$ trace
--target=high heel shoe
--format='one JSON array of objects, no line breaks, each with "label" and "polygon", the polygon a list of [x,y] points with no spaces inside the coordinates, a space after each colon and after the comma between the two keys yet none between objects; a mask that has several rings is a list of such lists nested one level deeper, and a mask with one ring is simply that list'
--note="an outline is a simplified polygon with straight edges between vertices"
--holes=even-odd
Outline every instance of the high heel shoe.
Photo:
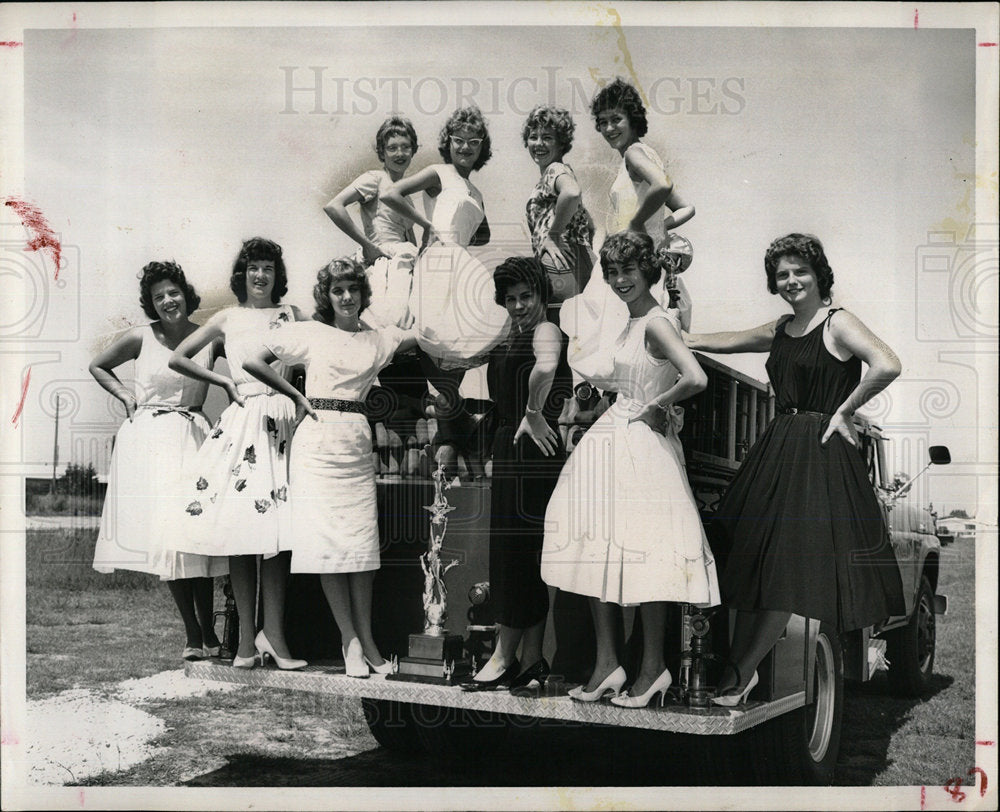
[{"label": "high heel shoe", "polygon": [[602,681],[594,691],[587,692],[582,685],[570,690],[568,694],[573,700],[584,702],[597,702],[610,692],[613,697],[617,697],[627,679],[627,675],[623,667],[619,666]]},{"label": "high heel shoe", "polygon": [[667,691],[673,681],[669,669],[665,669],[656,679],[645,693],[637,696],[631,696],[626,692],[610,700],[615,706],[630,708],[645,708],[654,695],[659,694],[659,705],[663,706]]},{"label": "high heel shoe", "polygon": [[298,659],[280,657],[275,652],[262,630],[257,635],[254,642],[257,652],[259,653],[262,665],[264,662],[264,655],[269,656],[275,663],[280,670],[296,670],[304,668],[308,665],[307,661]]},{"label": "high heel shoe", "polygon": [[202,653],[204,659],[217,658],[221,655],[221,644],[214,646],[203,646]]},{"label": "high heel shoe", "polygon": [[510,683],[509,688],[512,695],[520,696],[537,697],[544,691],[551,669],[546,660],[542,658],[516,676]]},{"label": "high heel shoe", "polygon": [[202,647],[186,646],[182,653],[182,659],[189,662],[201,660],[208,655],[205,655]]},{"label": "high heel shoe", "polygon": [[471,679],[460,684],[461,689],[470,692],[483,691],[492,691],[502,687],[508,686],[517,675],[520,669],[520,666],[516,658],[505,669],[500,675],[491,680],[479,680]]},{"label": "high heel shoe", "polygon": [[[370,676],[367,661],[363,654],[350,657],[347,650],[351,648],[350,643],[347,648],[342,646],[342,651],[344,659],[346,676],[359,679],[366,679]],[[358,647],[360,650],[360,644],[358,641]],[[356,642],[356,638],[351,641]]]},{"label": "high heel shoe", "polygon": [[[393,662],[389,659],[384,659],[383,665],[375,666],[367,656],[364,656],[364,661],[374,674],[383,676],[395,673],[395,668]],[[346,662],[346,653],[345,655],[345,664]]]},{"label": "high heel shoe", "polygon": [[[711,698],[711,702],[715,705],[725,707],[734,707],[745,702],[749,693],[759,683],[759,677],[756,670],[741,693],[737,694],[725,694]],[[732,666],[737,676],[737,685],[739,684],[740,676],[739,670],[735,665]]]},{"label": "high heel shoe", "polygon": [[258,654],[255,652],[254,656],[246,657],[241,657],[235,654],[232,660],[232,667],[243,669],[251,669],[256,666],[258,659]]}]

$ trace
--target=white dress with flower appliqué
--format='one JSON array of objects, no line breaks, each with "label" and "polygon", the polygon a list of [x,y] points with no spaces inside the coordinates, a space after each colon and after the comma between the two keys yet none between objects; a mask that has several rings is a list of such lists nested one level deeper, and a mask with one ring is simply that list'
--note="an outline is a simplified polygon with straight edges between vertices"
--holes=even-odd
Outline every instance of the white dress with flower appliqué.
[{"label": "white dress with flower appliqu\u00e9", "polygon": [[481,197],[475,187],[461,177],[452,164],[437,165],[442,189],[435,199],[428,198],[433,230],[444,242],[431,245],[418,257],[414,270],[414,283],[410,306],[420,347],[445,367],[472,366],[484,362],[486,353],[502,341],[509,331],[509,319],[506,309],[496,304],[492,272],[466,249],[485,216]]},{"label": "white dress with flower appliqu\u00e9", "polygon": [[[297,427],[292,447],[289,496],[294,542],[290,571],[306,573],[344,573],[378,569],[380,563],[375,474],[371,432],[367,416],[356,412],[316,409],[318,421],[307,417]],[[307,366],[306,394],[310,397],[364,402],[380,370],[388,364],[407,333],[395,327],[351,333],[315,321],[297,323],[266,337],[267,346],[283,363]]]},{"label": "white dress with flower appliqu\u00e9", "polygon": [[665,436],[655,432],[643,422],[628,423],[647,402],[673,385],[679,373],[669,361],[652,358],[645,345],[646,326],[651,319],[663,318],[675,329],[676,322],[660,307],[654,307],[643,317],[627,320],[627,326],[614,342],[613,358],[604,367],[611,377],[587,377],[593,385],[620,393],[615,403],[586,432],[563,469],[547,508],[540,575],[549,586],[623,605],[657,601],[674,601],[705,605],[718,605],[720,597],[715,564],[685,472],[683,452],[677,434],[683,423],[683,410],[676,406],[669,412]]},{"label": "white dress with flower appliqu\u00e9", "polygon": [[[209,429],[208,421],[200,411],[207,392],[207,384],[172,371],[168,366],[172,351],[160,343],[150,326],[143,329],[141,348],[135,363],[135,389],[136,410],[133,419],[122,424],[116,436],[93,565],[97,571],[110,572],[119,569],[151,573],[165,579],[221,575],[228,573],[228,562],[210,557],[175,552],[163,546],[177,540],[175,535],[162,533],[156,516],[165,505],[174,503],[181,470],[195,456]],[[209,362],[210,348],[206,347],[193,358],[194,362],[204,366]]]},{"label": "white dress with flower appliqu\u00e9", "polygon": [[[260,554],[269,557],[291,548],[293,540],[287,498],[289,453],[295,414],[294,403],[243,371],[243,362],[254,355],[269,338],[270,332],[296,320],[290,305],[273,308],[232,307],[226,314],[225,349],[231,376],[246,405],[229,404],[213,427],[192,464],[185,467],[185,491],[175,528],[182,551],[218,556]],[[277,361],[272,366],[283,376],[288,373],[285,365]]]}]

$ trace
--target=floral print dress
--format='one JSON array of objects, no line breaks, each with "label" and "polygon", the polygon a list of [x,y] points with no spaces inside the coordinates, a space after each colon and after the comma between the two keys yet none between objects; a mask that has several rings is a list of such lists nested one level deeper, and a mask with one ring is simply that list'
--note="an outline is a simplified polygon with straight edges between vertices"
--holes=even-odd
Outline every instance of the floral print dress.
[{"label": "floral print dress", "polygon": [[[289,305],[273,308],[233,308],[227,315],[225,345],[230,374],[246,404],[230,404],[216,422],[185,475],[185,496],[179,509],[178,550],[216,556],[258,554],[269,557],[291,548],[292,537],[288,505],[288,462],[295,415],[294,403],[244,372],[242,364],[266,342],[269,331],[296,320]],[[273,366],[284,376],[289,369],[277,361]]]}]

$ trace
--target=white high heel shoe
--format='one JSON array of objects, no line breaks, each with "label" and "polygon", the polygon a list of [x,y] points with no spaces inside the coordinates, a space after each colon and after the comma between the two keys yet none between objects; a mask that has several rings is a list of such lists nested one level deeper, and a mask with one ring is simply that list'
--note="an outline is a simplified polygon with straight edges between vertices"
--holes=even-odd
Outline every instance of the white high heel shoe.
[{"label": "white high heel shoe", "polygon": [[[737,694],[725,694],[711,698],[711,702],[715,705],[725,707],[736,707],[737,705],[745,703],[747,697],[750,692],[759,682],[759,677],[756,670],[741,693]],[[737,671],[737,675],[739,678],[739,672]]]},{"label": "white high heel shoe", "polygon": [[594,691],[588,692],[584,690],[584,686],[578,686],[570,690],[568,694],[572,699],[582,702],[597,702],[609,693],[614,697],[618,696],[627,679],[627,675],[623,667],[619,666],[602,681]]},{"label": "white high heel shoe", "polygon": [[[365,658],[361,652],[354,649],[361,649],[360,641],[355,638],[349,643],[347,647],[342,646],[342,651],[344,658],[346,676],[361,679],[365,679],[369,677],[369,668]],[[350,644],[357,642],[356,647]]]},{"label": "white high heel shoe", "polygon": [[645,693],[637,696],[629,696],[628,692],[612,698],[611,703],[619,707],[634,708],[645,708],[654,695],[659,694],[659,706],[663,705],[668,690],[672,682],[672,676],[667,668],[656,679]]},{"label": "white high heel shoe", "polygon": [[257,635],[254,642],[262,664],[264,664],[264,656],[267,655],[272,659],[280,670],[295,670],[303,668],[308,665],[307,661],[298,659],[280,657],[276,653],[264,634],[262,629]]},{"label": "white high heel shoe", "polygon": [[[394,663],[389,659],[384,659],[383,665],[375,666],[367,656],[364,656],[364,661],[374,674],[383,676],[395,673]],[[346,663],[346,653],[345,655],[345,665]]]}]

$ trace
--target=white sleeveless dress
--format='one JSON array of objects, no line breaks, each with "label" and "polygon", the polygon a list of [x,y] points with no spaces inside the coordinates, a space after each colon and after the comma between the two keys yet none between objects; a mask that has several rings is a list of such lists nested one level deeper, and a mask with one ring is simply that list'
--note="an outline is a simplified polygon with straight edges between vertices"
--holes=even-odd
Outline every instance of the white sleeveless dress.
[{"label": "white sleeveless dress", "polygon": [[[167,367],[172,351],[159,342],[150,326],[143,329],[141,349],[135,363],[135,395],[137,406],[133,421],[126,421],[117,432],[93,564],[96,571],[107,572],[119,569],[150,573],[165,579],[221,575],[229,572],[226,561],[198,555],[179,553],[164,547],[179,540],[177,533],[164,533],[156,516],[167,505],[174,504],[181,470],[195,456],[209,429],[208,421],[200,411],[207,393],[207,384],[172,371]],[[211,349],[207,347],[194,357],[195,364],[208,365]]]},{"label": "white sleeveless dress", "polygon": [[437,197],[429,200],[430,218],[435,232],[446,242],[433,244],[420,255],[415,266],[411,310],[420,347],[439,362],[443,368],[457,368],[478,365],[485,361],[485,354],[503,340],[509,330],[509,319],[506,309],[496,304],[492,272],[470,253],[467,248],[485,215],[481,196],[472,184],[462,178],[452,164],[437,165],[442,188]]},{"label": "white sleeveless dress", "polygon": [[[185,466],[184,496],[174,518],[180,550],[218,556],[260,554],[268,558],[291,548],[293,539],[288,504],[288,465],[295,412],[294,404],[245,372],[241,365],[268,341],[270,332],[296,320],[289,305],[272,308],[231,307],[226,316],[225,349],[231,375],[246,405],[230,404],[223,412],[191,464]],[[279,361],[272,366],[284,377],[288,369]]]},{"label": "white sleeveless dress", "polygon": [[[604,281],[599,258],[584,292],[564,303],[559,325],[570,337],[568,356],[573,369],[578,365],[589,371],[593,361],[588,359],[595,353],[607,358],[614,335],[608,333],[607,325],[618,325],[628,318],[628,308]],[[610,192],[611,209],[607,223],[607,236],[626,230],[649,186],[645,180],[635,181],[629,175],[624,157]],[[670,298],[662,274],[660,280],[651,287],[651,292],[662,307],[675,317],[675,326],[690,330],[690,298],[682,282],[677,280],[684,306],[683,314],[675,308],[670,308]],[[665,240],[666,232],[664,224],[667,209],[663,205],[645,223],[646,232],[652,237],[655,248],[659,248]],[[656,151],[640,141],[635,144],[652,163],[666,176],[664,164]]]},{"label": "white sleeveless dress", "polygon": [[619,392],[618,400],[586,432],[563,469],[547,508],[541,566],[542,579],[553,587],[623,605],[657,601],[675,601],[706,605],[718,605],[720,598],[715,565],[685,472],[683,454],[677,434],[683,423],[683,409],[672,408],[665,436],[655,432],[643,422],[627,423],[645,403],[674,384],[679,372],[668,361],[652,358],[645,346],[646,324],[656,317],[675,323],[660,307],[654,307],[643,317],[627,320],[627,326],[614,343],[610,378],[588,377],[590,384]]}]

